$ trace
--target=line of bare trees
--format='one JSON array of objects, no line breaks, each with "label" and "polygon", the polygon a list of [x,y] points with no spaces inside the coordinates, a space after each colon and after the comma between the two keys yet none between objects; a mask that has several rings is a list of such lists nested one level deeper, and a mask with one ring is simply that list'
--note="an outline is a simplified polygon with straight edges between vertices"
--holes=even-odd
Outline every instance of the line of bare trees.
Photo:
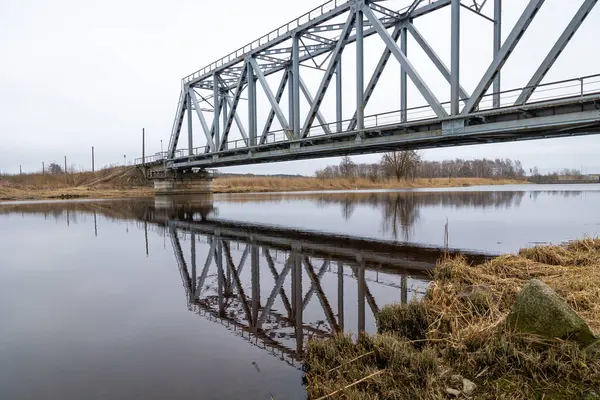
[{"label": "line of bare trees", "polygon": [[315,172],[315,177],[323,179],[343,178],[347,179],[362,178],[376,181],[393,179],[438,178],[450,178],[454,177],[477,178],[523,178],[526,174],[519,160],[503,159],[484,159],[465,160],[461,159],[438,161],[425,161],[417,151],[398,151],[384,154],[379,163],[354,163],[351,158],[347,156],[342,159],[339,165],[331,165]]}]

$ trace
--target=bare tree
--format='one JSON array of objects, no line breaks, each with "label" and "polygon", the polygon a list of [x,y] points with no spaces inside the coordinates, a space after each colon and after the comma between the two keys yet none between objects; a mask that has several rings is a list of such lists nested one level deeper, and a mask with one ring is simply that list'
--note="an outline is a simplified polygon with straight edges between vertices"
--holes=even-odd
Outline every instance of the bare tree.
[{"label": "bare tree", "polygon": [[342,177],[347,178],[353,178],[355,174],[356,166],[356,165],[351,159],[349,156],[344,156],[341,161],[339,167],[340,173]]},{"label": "bare tree", "polygon": [[411,150],[409,151],[397,151],[384,154],[381,161],[383,167],[389,176],[394,175],[398,181],[399,179],[412,177],[413,179],[418,166],[421,161],[421,156],[417,151]]}]

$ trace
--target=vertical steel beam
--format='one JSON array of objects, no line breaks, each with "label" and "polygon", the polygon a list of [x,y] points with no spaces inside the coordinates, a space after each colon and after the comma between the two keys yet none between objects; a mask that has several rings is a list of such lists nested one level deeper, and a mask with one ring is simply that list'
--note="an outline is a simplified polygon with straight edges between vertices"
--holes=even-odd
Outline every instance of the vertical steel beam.
[{"label": "vertical steel beam", "polygon": [[192,108],[191,95],[190,91],[194,90],[190,87],[188,88],[187,99],[187,113],[188,135],[188,155],[191,157],[193,154],[193,133],[192,112]]},{"label": "vertical steel beam", "polygon": [[461,113],[462,115],[466,115],[472,112],[478,106],[481,99],[492,83],[493,80],[501,69],[529,26],[545,0],[530,0],[528,4],[508,36],[497,55],[491,63],[467,102]]},{"label": "vertical steel beam", "polygon": [[460,99],[460,68],[460,11],[461,9],[460,0],[452,0],[451,5],[451,115],[458,115],[460,111],[460,105],[459,101]]},{"label": "vertical steel beam", "polygon": [[[493,47],[493,57],[496,58],[500,50],[501,46],[502,22],[502,0],[494,0],[494,24]],[[499,71],[494,79],[493,84],[493,107],[497,108],[501,106],[501,71]]]},{"label": "vertical steel beam", "polygon": [[342,121],[343,117],[342,102],[342,63],[341,57],[336,67],[336,122],[337,120],[336,127],[336,132],[342,132]]},{"label": "vertical steel beam", "polygon": [[220,143],[220,118],[221,104],[220,89],[218,80],[219,78],[215,72],[213,75],[213,102],[214,106],[213,129],[213,137],[214,143]]},{"label": "vertical steel beam", "polygon": [[256,97],[256,81],[252,65],[249,60],[247,63],[248,93],[248,116],[249,124],[248,122],[249,130],[248,134],[249,136],[249,146],[255,146],[257,139],[257,120]]},{"label": "vertical steel beam", "polygon": [[589,13],[596,4],[598,0],[586,0],[581,6],[556,42],[531,78],[526,87],[521,93],[515,103],[515,105],[521,105],[527,102],[533,93],[535,89],[541,82],[547,73],[581,25]]},{"label": "vertical steel beam", "polygon": [[300,71],[299,48],[299,34],[295,34],[292,39],[292,85],[289,87],[292,94],[292,98],[293,116],[293,134],[296,139],[300,137],[300,132],[301,128],[300,123],[300,100],[299,85]]},{"label": "vertical steel beam", "polygon": [[259,259],[259,252],[258,245],[252,244],[251,247],[251,274],[252,296],[252,324],[254,328],[261,328],[258,326],[258,322],[260,303],[260,282]]},{"label": "vertical steel beam", "polygon": [[222,264],[223,256],[223,247],[222,240],[217,239],[218,242],[217,247],[216,264],[218,271],[218,303],[219,315],[224,318],[225,314],[225,309],[223,289],[224,283],[223,262]]},{"label": "vertical steel beam", "polygon": [[303,333],[302,326],[302,256],[297,251],[293,250],[291,251],[288,261],[292,264],[292,314],[294,318],[294,325],[296,332],[296,352],[298,356],[302,354]]},{"label": "vertical steel beam", "polygon": [[[401,90],[400,99],[401,122],[407,122],[407,110],[408,106],[407,91],[407,73],[405,68],[401,64],[400,69],[400,92]],[[401,29],[400,44],[400,49],[403,54],[407,57],[407,43],[408,35],[407,28],[405,27]]]},{"label": "vertical steel beam", "polygon": [[357,269],[358,293],[358,332],[365,332],[365,271],[364,266],[360,265]]},{"label": "vertical steel beam", "polygon": [[344,329],[344,283],[343,266],[341,262],[338,262],[338,302],[337,300],[338,306],[338,324],[342,332]]},{"label": "vertical steel beam", "polygon": [[[296,125],[294,113],[295,109],[294,101],[293,82],[293,73],[292,69],[288,69],[286,73],[287,75],[287,79],[288,101],[288,116],[294,136],[291,139],[295,138],[295,123]],[[274,118],[274,112],[273,115]]]},{"label": "vertical steel beam", "polygon": [[362,3],[357,2],[356,19],[356,65],[356,103],[357,125],[358,130],[364,129],[364,57],[363,18]]},{"label": "vertical steel beam", "polygon": [[196,263],[197,259],[196,254],[196,237],[195,233],[191,233],[191,267],[192,271],[191,276],[191,287],[190,289],[195,299],[196,283],[196,278],[197,274],[196,267]]},{"label": "vertical steel beam", "polygon": [[[228,104],[227,100],[228,93],[224,92],[222,94],[221,92],[222,104],[222,118],[223,128],[224,128],[227,122],[228,112],[227,107],[228,109]],[[227,138],[223,138],[222,140],[223,144],[223,149],[227,149]],[[215,140],[215,142],[220,143],[219,141]]]}]

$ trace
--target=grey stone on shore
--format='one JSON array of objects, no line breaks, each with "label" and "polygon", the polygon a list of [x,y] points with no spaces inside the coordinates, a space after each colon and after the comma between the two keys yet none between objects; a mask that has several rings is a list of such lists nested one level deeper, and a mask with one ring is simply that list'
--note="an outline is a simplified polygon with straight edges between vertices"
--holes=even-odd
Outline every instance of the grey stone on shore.
[{"label": "grey stone on shore", "polygon": [[557,338],[575,341],[585,346],[592,344],[597,340],[584,320],[551,288],[543,282],[537,279],[531,279],[519,294],[507,318],[508,325],[519,332],[531,333],[550,338]]}]

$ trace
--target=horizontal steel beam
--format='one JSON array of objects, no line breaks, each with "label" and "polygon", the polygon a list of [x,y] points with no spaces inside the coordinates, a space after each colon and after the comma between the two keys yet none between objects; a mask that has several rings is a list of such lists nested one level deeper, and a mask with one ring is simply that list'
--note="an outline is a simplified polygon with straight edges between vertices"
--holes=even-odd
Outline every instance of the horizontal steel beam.
[{"label": "horizontal steel beam", "polygon": [[236,165],[327,157],[354,154],[361,154],[408,149],[418,149],[475,144],[486,142],[498,142],[600,133],[600,95],[588,95],[588,96],[557,100],[538,104],[489,110],[476,113],[465,119],[446,119],[467,122],[463,129],[446,129],[444,124],[438,118],[422,121],[388,125],[364,129],[361,141],[357,143],[355,131],[316,136],[298,140],[266,144],[249,148],[230,149],[219,153],[219,158],[215,161],[210,157],[199,155],[188,161],[187,157],[173,161],[172,168],[212,168]]}]

